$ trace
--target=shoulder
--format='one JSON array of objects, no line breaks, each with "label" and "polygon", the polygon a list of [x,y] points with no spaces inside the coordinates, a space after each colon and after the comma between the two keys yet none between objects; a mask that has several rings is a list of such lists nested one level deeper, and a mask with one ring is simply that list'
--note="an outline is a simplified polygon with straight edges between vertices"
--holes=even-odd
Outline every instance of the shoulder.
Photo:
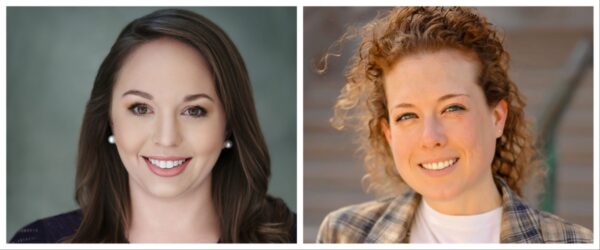
[{"label": "shoulder", "polygon": [[69,212],[42,219],[36,221],[29,224],[21,229],[14,235],[10,241],[10,243],[58,243],[62,241],[67,237],[73,235],[79,227],[82,215],[80,210],[75,210]]},{"label": "shoulder", "polygon": [[317,239],[317,243],[325,243],[344,242],[348,243],[357,242],[363,242],[373,227],[386,211],[394,198],[386,198],[384,199],[376,200],[359,204],[343,207],[328,214],[323,221],[320,227]]},{"label": "shoulder", "polygon": [[[273,197],[271,196],[267,196],[267,205],[260,208],[260,212],[262,215],[264,225],[270,227],[274,225],[278,229],[274,231],[285,232],[285,236],[279,234],[283,238],[276,237],[277,239],[273,241],[267,239],[264,243],[268,242],[289,243],[296,243],[297,239],[297,216],[295,212],[290,209],[282,199]],[[267,231],[265,230],[259,230],[260,231]]]},{"label": "shoulder", "polygon": [[292,225],[289,230],[288,233],[290,236],[290,242],[288,243],[297,243],[297,217],[296,213],[291,212],[293,213],[293,221]]},{"label": "shoulder", "polygon": [[496,177],[496,182],[502,190],[503,204],[504,209],[503,212],[501,241],[507,243],[593,243],[593,236],[590,230],[582,226],[568,222],[561,218],[553,214],[530,207],[517,195],[513,192],[503,179]]},{"label": "shoulder", "polygon": [[539,211],[539,219],[540,227],[545,243],[593,243],[593,236],[592,231],[580,225],[575,224],[568,222],[561,218],[553,214],[543,211]]}]

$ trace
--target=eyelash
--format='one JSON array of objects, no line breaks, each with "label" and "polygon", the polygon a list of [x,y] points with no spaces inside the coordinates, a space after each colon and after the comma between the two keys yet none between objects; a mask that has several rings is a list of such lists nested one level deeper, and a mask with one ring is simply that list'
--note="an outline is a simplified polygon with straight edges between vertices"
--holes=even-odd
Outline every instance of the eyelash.
[{"label": "eyelash", "polygon": [[409,119],[411,118],[404,118],[410,115],[411,116],[414,118],[415,118],[418,116],[414,113],[407,113],[400,115],[396,120],[396,122],[399,122],[404,121]]},{"label": "eyelash", "polygon": [[[131,105],[130,105],[128,109],[129,110],[135,115],[138,116],[143,116],[148,114],[148,112],[152,112],[148,105],[147,105],[143,103],[135,103]],[[145,108],[147,110],[146,113],[141,113],[139,109],[141,108]]]},{"label": "eyelash", "polygon": [[445,110],[444,108],[444,112],[452,108],[457,109],[453,111],[449,111],[452,112],[464,111],[467,109],[464,106],[456,104],[455,104],[448,106]]},{"label": "eyelash", "polygon": [[[453,104],[444,109],[443,113],[448,112],[452,112],[452,113],[461,111],[465,111],[466,109],[464,106],[456,104]],[[403,113],[405,114],[401,114],[396,120],[396,122],[400,122],[405,121],[412,118],[418,118],[418,116],[414,113]],[[408,116],[412,116],[413,117],[408,117]]]},{"label": "eyelash", "polygon": [[[129,106],[128,110],[133,114],[137,116],[144,116],[149,114],[153,114],[151,109],[147,104],[141,103],[135,103],[130,106]],[[206,109],[200,106],[196,105],[197,106],[191,106],[186,108],[182,113],[183,115],[187,115],[194,118],[198,118],[203,117],[207,115],[207,113]],[[199,114],[190,114],[191,109],[192,110],[198,110]],[[146,111],[144,112],[138,109],[144,108],[145,107]]]},{"label": "eyelash", "polygon": [[[197,118],[203,117],[207,115],[207,110],[200,106],[195,105],[197,106],[193,106],[186,108],[183,112],[184,114],[188,113],[188,115],[192,117]],[[193,115],[189,114],[189,111],[193,109],[195,109],[199,110],[200,114]]]}]

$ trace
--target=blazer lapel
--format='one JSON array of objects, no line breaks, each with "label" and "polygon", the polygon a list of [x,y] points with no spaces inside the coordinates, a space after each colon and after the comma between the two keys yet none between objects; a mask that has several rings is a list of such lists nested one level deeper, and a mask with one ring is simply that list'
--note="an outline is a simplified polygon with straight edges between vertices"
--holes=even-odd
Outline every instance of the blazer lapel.
[{"label": "blazer lapel", "polygon": [[501,243],[544,243],[542,234],[539,228],[539,220],[535,210],[531,209],[524,203],[520,199],[510,188],[506,182],[500,178],[496,178],[496,182],[499,186],[502,192],[503,206],[500,240]]},{"label": "blazer lapel", "polygon": [[407,243],[409,238],[409,232],[415,212],[421,199],[420,195],[409,189],[408,191],[399,196],[391,202],[389,206],[374,224],[368,235],[365,239],[365,243]]}]

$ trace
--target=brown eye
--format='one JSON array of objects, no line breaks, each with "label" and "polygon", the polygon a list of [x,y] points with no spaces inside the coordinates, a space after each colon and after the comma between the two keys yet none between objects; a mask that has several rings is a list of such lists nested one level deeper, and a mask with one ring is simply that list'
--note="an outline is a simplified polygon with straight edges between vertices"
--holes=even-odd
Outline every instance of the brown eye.
[{"label": "brown eye", "polygon": [[183,112],[183,114],[189,116],[199,118],[197,117],[201,117],[206,116],[206,112],[207,113],[205,109],[199,106],[195,106],[187,109]]},{"label": "brown eye", "polygon": [[145,104],[137,103],[129,107],[129,110],[135,115],[143,115],[150,114],[151,112],[150,108]]}]

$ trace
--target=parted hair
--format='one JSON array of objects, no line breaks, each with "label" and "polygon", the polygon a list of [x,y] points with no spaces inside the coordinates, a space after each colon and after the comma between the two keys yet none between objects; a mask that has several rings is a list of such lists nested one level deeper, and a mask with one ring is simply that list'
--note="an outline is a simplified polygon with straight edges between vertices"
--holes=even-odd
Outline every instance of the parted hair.
[{"label": "parted hair", "polygon": [[144,43],[163,37],[174,38],[195,48],[207,61],[215,82],[215,89],[225,111],[228,137],[233,143],[233,148],[222,151],[212,172],[212,199],[219,218],[221,231],[220,243],[248,243],[289,242],[295,240],[295,217],[282,200],[267,194],[270,171],[270,159],[267,147],[259,125],[247,70],[243,60],[235,45],[222,29],[206,18],[191,11],[171,9],[157,11],[132,21],[123,29],[99,68],[85,112],[80,136],[76,175],[76,199],[83,213],[81,226],[68,242],[104,243],[128,241],[126,235],[131,216],[128,174],[115,147],[105,141],[112,132],[109,122],[111,97],[119,70],[130,53]]}]

